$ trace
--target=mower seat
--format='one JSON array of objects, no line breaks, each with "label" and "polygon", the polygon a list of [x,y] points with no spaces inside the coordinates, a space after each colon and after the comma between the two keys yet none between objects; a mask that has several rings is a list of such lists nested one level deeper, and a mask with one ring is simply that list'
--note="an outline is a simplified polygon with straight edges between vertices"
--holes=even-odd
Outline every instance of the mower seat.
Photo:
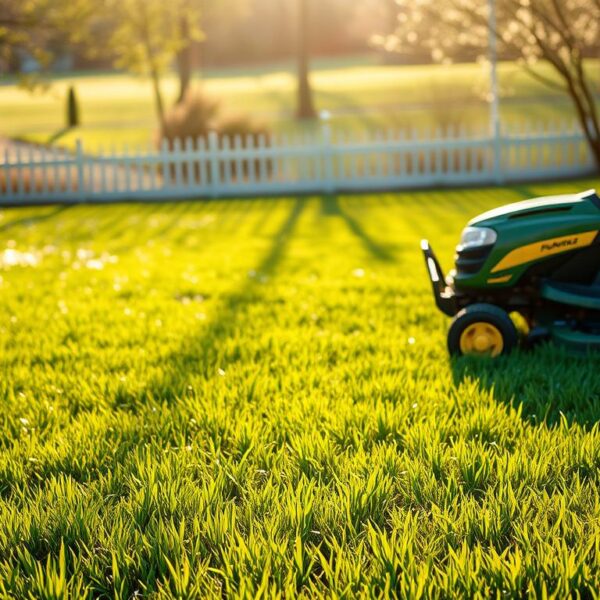
[{"label": "mower seat", "polygon": [[546,299],[555,302],[595,310],[600,310],[600,284],[583,285],[550,281],[543,283],[541,290],[541,296]]}]

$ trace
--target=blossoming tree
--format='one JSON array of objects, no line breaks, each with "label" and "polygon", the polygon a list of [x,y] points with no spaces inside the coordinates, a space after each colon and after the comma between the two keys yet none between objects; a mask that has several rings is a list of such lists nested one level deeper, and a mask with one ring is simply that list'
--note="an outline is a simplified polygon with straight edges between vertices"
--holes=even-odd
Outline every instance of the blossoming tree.
[{"label": "blossoming tree", "polygon": [[[498,42],[499,48],[507,56],[516,57],[529,74],[547,86],[567,94],[573,103],[577,117],[598,167],[600,170],[600,124],[597,99],[588,58],[598,57],[600,50],[600,0],[496,0],[496,26],[493,32]],[[436,62],[451,62],[456,56],[477,53],[485,55],[489,42],[491,22],[488,3],[484,0],[397,0],[397,28],[392,34],[378,37],[377,42],[389,51],[409,51],[413,47],[427,48]],[[537,66],[540,61],[548,62],[556,76],[551,77]],[[593,63],[593,68],[598,69],[598,63]]]}]

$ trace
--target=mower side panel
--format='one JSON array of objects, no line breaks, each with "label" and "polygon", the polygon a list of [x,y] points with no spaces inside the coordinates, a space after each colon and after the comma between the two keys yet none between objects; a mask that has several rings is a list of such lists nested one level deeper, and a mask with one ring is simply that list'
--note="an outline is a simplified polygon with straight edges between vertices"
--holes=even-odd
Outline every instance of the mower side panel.
[{"label": "mower side panel", "polygon": [[555,325],[550,331],[552,337],[558,344],[563,346],[572,352],[581,353],[585,353],[593,350],[595,351],[600,350],[600,335],[574,330],[565,325]]},{"label": "mower side panel", "polygon": [[546,299],[557,303],[600,311],[600,286],[587,286],[563,284],[549,281],[543,284],[541,290],[541,296]]}]

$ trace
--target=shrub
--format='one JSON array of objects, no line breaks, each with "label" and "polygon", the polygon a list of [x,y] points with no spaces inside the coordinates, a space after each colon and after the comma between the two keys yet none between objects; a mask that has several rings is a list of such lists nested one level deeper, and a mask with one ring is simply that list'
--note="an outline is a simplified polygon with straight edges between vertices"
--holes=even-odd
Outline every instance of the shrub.
[{"label": "shrub", "polygon": [[[265,125],[257,122],[247,115],[221,115],[221,106],[218,101],[198,92],[193,92],[186,97],[183,102],[173,107],[166,116],[160,134],[160,143],[166,140],[170,149],[174,148],[178,139],[181,148],[186,148],[187,139],[191,139],[192,149],[198,149],[198,140],[203,140],[207,146],[209,133],[216,132],[220,144],[227,143],[232,149],[236,143],[247,148],[249,141],[255,148],[261,143],[266,146],[270,145],[270,129]],[[233,180],[247,177],[250,172],[250,161],[246,160],[221,161],[221,178],[228,170]],[[192,177],[194,181],[201,182],[201,166],[195,162],[193,169],[189,169],[187,164],[181,165],[181,177],[185,181]],[[265,172],[269,175],[272,171],[272,159],[254,160],[254,172],[258,175]],[[173,162],[169,167],[169,176],[173,179],[176,175],[176,167]]]},{"label": "shrub", "polygon": [[177,138],[183,144],[185,139],[190,137],[195,145],[198,138],[206,137],[210,131],[215,128],[217,116],[220,109],[220,102],[200,93],[189,93],[183,101],[172,108],[165,116],[160,133],[161,142],[166,139],[172,149]]},{"label": "shrub", "polygon": [[75,127],[80,125],[80,115],[79,106],[74,87],[70,85],[67,100],[67,128]]}]

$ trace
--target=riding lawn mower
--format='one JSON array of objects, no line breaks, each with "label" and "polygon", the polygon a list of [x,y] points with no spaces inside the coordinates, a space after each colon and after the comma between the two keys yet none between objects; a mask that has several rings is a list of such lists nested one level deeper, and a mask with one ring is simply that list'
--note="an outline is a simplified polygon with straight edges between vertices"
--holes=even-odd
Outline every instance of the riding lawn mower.
[{"label": "riding lawn mower", "polygon": [[[455,269],[445,276],[433,251],[425,239],[421,244],[437,307],[445,314],[453,318],[448,334],[448,348],[451,355],[486,355],[494,357],[510,353],[522,339],[528,345],[543,340],[553,340],[576,352],[600,349],[600,197],[593,190],[579,194],[539,198],[507,205],[485,213],[471,220],[463,231],[455,256]],[[524,337],[519,334],[511,314],[519,313],[526,323],[528,332]]]}]

